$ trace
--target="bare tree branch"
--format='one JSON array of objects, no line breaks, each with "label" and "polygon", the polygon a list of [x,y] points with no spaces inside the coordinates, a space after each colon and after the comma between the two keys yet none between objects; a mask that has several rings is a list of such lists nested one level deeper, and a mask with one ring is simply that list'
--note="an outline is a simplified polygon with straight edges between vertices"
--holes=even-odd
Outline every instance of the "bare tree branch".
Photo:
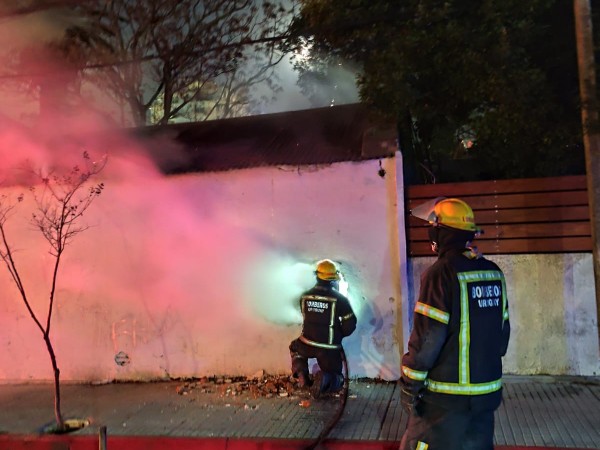
[{"label": "bare tree branch", "polygon": [[[138,125],[145,125],[150,111],[155,123],[165,123],[177,117],[186,116],[188,106],[198,109],[196,103],[200,95],[208,103],[207,94],[192,96],[193,86],[210,83],[227,85],[228,77],[236,73],[236,84],[242,83],[241,74],[245,76],[248,90],[262,79],[252,76],[248,66],[264,73],[263,69],[248,63],[255,58],[274,53],[277,44],[288,38],[287,23],[291,20],[290,9],[283,8],[284,0],[232,0],[225,2],[221,0],[149,0],[140,3],[129,0],[82,0],[75,9],[86,20],[85,24],[72,27],[59,47],[73,57],[67,69],[63,69],[61,63],[43,70],[23,69],[0,75],[0,79],[44,79],[51,76],[60,78],[64,73],[78,73],[80,78],[96,84],[122,104],[127,105]],[[278,58],[262,58],[268,71],[283,58],[283,54]],[[214,111],[231,111],[217,105]]]},{"label": "bare tree branch", "polygon": [[[104,189],[103,183],[93,184],[89,182],[105,168],[106,158],[97,163],[91,162],[88,153],[83,152],[84,168],[76,166],[67,171],[57,168],[46,174],[39,170],[30,170],[35,176],[41,186],[39,190],[32,186],[29,190],[33,196],[36,210],[31,217],[31,222],[49,244],[54,261],[45,324],[34,312],[14,257],[13,247],[7,234],[6,225],[16,206],[6,195],[0,195],[0,257],[4,262],[11,277],[16,285],[25,306],[36,325],[40,330],[51,361],[54,375],[55,397],[55,413],[57,430],[61,431],[65,429],[65,424],[62,416],[60,396],[60,372],[50,335],[58,277],[64,251],[74,237],[86,230],[89,226],[79,223],[83,215]],[[21,201],[23,197],[19,196],[16,200]]]}]

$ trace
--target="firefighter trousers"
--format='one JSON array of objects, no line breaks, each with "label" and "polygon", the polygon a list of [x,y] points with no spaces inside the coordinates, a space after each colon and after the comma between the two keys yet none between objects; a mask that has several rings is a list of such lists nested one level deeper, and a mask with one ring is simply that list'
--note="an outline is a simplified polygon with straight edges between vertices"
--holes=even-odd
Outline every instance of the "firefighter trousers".
[{"label": "firefighter trousers", "polygon": [[342,360],[340,350],[334,349],[324,349],[308,345],[297,339],[290,343],[289,349],[292,360],[292,372],[295,378],[302,372],[307,377],[309,373],[308,364],[308,358],[316,358],[318,365],[322,372],[327,372],[342,375]]},{"label": "firefighter trousers", "polygon": [[450,410],[431,403],[421,402],[417,409],[419,416],[415,412],[409,416],[407,428],[403,436],[400,446],[400,450],[493,450],[494,410],[475,411],[471,410],[461,411]]}]

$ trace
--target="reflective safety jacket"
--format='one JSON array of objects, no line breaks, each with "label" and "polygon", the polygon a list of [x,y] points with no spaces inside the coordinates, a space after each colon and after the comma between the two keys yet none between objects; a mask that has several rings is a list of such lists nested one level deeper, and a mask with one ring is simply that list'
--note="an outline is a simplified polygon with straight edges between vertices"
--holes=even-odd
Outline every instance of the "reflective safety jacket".
[{"label": "reflective safety jacket", "polygon": [[340,349],[342,338],[351,334],[356,329],[356,318],[348,299],[334,288],[332,282],[328,281],[318,280],[314,287],[302,294],[300,301],[300,305],[303,317],[302,335],[298,339],[306,344],[324,349]]},{"label": "reflective safety jacket", "polygon": [[439,404],[451,409],[496,409],[501,401],[502,356],[506,353],[510,332],[505,279],[503,273],[496,264],[467,249],[454,249],[441,253],[438,259],[422,277],[419,298],[415,305],[413,327],[408,346],[408,352],[402,357],[402,382],[416,392],[422,390],[424,401]]}]

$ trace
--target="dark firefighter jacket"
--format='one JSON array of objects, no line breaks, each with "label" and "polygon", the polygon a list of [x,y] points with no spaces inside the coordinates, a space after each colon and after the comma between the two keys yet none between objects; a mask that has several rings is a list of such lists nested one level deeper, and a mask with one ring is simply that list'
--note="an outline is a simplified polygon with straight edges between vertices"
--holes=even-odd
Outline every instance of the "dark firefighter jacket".
[{"label": "dark firefighter jacket", "polygon": [[351,334],[356,329],[356,318],[347,298],[333,288],[333,282],[318,280],[314,287],[302,294],[300,304],[303,317],[303,324],[302,333],[299,339],[306,344],[324,349],[337,349],[341,347],[342,338]]},{"label": "dark firefighter jacket", "polygon": [[453,249],[441,253],[438,259],[422,277],[420,295],[415,306],[413,328],[408,345],[408,352],[402,357],[402,381],[415,392],[422,390],[424,401],[441,405],[450,409],[496,409],[501,401],[502,356],[506,353],[510,332],[505,280],[502,272],[496,264],[466,249]]}]

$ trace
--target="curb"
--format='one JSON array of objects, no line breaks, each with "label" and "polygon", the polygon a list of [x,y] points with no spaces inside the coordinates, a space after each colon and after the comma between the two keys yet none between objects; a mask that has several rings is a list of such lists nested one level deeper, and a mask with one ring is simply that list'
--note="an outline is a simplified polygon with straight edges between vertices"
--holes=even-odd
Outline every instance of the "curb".
[{"label": "curb", "polygon": [[[312,444],[314,440],[280,439],[266,439],[198,438],[154,436],[108,436],[106,450],[302,450]],[[99,438],[94,436],[64,436],[0,435],[0,450],[99,450]],[[363,441],[329,440],[322,444],[321,448],[336,450],[397,450],[400,442],[390,441]],[[578,450],[573,448],[565,449],[550,447],[498,446],[494,450]]]}]

